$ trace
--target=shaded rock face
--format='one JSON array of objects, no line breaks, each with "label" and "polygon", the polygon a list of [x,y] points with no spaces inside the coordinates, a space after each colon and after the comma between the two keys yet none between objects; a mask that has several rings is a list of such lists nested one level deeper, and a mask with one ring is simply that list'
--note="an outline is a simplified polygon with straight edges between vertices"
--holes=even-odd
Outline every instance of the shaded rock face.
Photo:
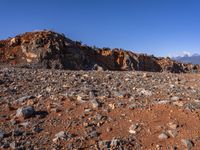
[{"label": "shaded rock face", "polygon": [[0,63],[3,64],[21,65],[23,66],[37,68],[58,69],[81,70],[96,70],[96,66],[102,70],[117,70],[122,71],[129,70],[160,72],[164,71],[177,73],[188,72],[199,72],[200,68],[198,65],[184,64],[174,61],[168,58],[157,58],[153,56],[149,56],[142,54],[136,54],[132,52],[119,49],[107,50],[109,49],[95,49],[88,46],[82,45],[78,42],[73,41],[67,38],[63,35],[56,33],[52,31],[39,31],[35,32],[28,32],[24,34],[5,40],[0,41]]},{"label": "shaded rock face", "polygon": [[157,63],[158,59],[156,57],[152,56],[152,57],[144,55],[140,55],[139,58],[139,63],[138,67],[139,69],[137,70],[143,70],[156,72],[160,72],[162,71],[162,67]]}]

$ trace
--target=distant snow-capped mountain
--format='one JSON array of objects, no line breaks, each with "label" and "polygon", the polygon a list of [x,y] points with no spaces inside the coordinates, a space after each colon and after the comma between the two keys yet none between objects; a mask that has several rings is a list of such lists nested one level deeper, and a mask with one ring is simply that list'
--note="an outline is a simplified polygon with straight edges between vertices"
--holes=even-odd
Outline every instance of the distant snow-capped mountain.
[{"label": "distant snow-capped mountain", "polygon": [[198,64],[200,64],[200,54],[194,54],[190,56],[188,55],[181,56],[175,57],[171,58],[173,59],[181,62],[187,63]]}]

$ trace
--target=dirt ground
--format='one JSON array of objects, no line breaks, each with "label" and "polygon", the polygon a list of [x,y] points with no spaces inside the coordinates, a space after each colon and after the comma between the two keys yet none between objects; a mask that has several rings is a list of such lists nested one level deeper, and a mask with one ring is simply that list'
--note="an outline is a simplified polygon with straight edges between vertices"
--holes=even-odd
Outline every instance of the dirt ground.
[{"label": "dirt ground", "polygon": [[140,72],[80,71],[39,70],[16,68],[8,68],[2,67],[0,70],[0,149],[36,149],[40,150],[45,149],[92,149],[105,150],[109,149],[124,150],[130,149],[153,150],[181,150],[185,149],[200,150],[200,90],[199,88],[200,74],[181,74]]}]

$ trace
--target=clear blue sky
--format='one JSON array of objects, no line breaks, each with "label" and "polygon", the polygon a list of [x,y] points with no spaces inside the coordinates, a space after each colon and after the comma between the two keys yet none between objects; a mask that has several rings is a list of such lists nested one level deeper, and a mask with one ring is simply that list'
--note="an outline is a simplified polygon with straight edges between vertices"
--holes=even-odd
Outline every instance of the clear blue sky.
[{"label": "clear blue sky", "polygon": [[183,51],[188,51],[192,53],[200,53],[200,0],[0,0],[0,12],[1,16],[0,25],[0,39],[4,39],[11,36],[28,31],[40,29],[51,29],[55,31],[63,33],[70,38],[74,40],[79,40],[88,45],[101,47],[122,48],[138,52],[152,54],[159,56],[175,55],[180,53]]}]

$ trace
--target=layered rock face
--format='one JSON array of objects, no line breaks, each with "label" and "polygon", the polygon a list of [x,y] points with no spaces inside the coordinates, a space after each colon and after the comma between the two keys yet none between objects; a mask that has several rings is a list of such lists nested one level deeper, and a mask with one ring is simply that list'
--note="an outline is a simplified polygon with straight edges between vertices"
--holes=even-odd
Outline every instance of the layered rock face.
[{"label": "layered rock face", "polygon": [[88,47],[90,46],[83,45],[79,42],[73,41],[65,37],[64,35],[56,33],[52,31],[37,31],[35,32],[28,32],[24,34],[5,40],[0,41],[0,64],[6,64],[19,65],[36,68],[58,69],[81,70],[106,70],[127,71],[133,70],[142,71],[161,72],[165,71],[170,72],[180,73],[189,72],[200,72],[200,67],[197,65],[185,64],[172,60],[168,58],[157,58],[153,56],[148,56],[144,54],[137,54],[130,51],[126,51],[121,49],[114,49],[112,50],[103,48],[103,49]]}]

